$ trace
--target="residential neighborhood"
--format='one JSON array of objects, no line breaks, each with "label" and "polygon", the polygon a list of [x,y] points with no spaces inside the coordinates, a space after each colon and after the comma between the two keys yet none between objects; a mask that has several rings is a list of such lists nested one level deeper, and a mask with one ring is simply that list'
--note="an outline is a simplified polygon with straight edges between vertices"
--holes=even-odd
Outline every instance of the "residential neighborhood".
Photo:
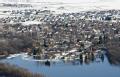
[{"label": "residential neighborhood", "polygon": [[[37,77],[74,77],[94,77],[98,76],[99,77],[103,76],[114,77],[114,76],[119,77],[119,68],[120,62],[120,51],[119,53],[120,45],[120,9],[101,9],[102,7],[91,5],[87,6],[88,3],[79,4],[82,6],[78,6],[79,3],[71,4],[73,3],[53,2],[40,2],[36,3],[36,2],[31,3],[26,0],[23,4],[21,0],[19,0],[14,3],[9,3],[11,2],[6,3],[4,2],[0,3],[0,9],[1,7],[0,14],[0,65],[3,67],[0,67],[0,77]],[[81,10],[81,8],[84,9],[83,6],[89,8],[94,6],[96,9],[90,8],[93,10]],[[30,73],[28,70],[26,73],[26,69],[30,70]],[[15,71],[19,71],[17,75]],[[95,4],[94,0],[92,3]]]}]

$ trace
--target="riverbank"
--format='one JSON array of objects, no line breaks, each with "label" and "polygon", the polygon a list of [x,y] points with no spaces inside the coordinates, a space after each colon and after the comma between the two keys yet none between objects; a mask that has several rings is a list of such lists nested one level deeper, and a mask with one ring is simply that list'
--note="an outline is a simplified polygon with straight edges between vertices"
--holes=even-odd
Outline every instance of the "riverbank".
[{"label": "riverbank", "polygon": [[110,63],[111,64],[116,65],[120,65],[120,45],[119,41],[110,41],[107,45],[107,47],[109,51],[108,55],[108,59]]},{"label": "riverbank", "polygon": [[43,75],[39,74],[34,74],[25,69],[17,67],[17,66],[7,64],[1,63],[0,64],[0,77],[45,77]]}]

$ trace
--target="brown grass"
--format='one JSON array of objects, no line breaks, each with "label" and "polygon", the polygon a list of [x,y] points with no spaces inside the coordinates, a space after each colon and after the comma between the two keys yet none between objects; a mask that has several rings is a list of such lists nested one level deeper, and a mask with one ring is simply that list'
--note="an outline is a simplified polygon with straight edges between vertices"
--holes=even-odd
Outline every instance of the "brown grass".
[{"label": "brown grass", "polygon": [[120,65],[120,46],[119,42],[116,42],[112,41],[107,44],[107,48],[109,49],[108,58],[109,62],[112,64],[116,65]]},{"label": "brown grass", "polygon": [[38,74],[34,74],[25,69],[17,67],[17,66],[6,64],[0,63],[0,77],[45,77],[42,75]]}]

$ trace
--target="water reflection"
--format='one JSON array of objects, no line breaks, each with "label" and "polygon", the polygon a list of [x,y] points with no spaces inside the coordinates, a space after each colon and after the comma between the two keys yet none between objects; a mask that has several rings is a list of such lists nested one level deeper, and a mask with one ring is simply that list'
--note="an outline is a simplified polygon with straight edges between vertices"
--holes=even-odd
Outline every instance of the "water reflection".
[{"label": "water reflection", "polygon": [[[39,61],[35,61],[34,60],[34,58],[29,58],[29,62],[30,62],[34,61],[35,62],[33,63],[37,65],[35,66],[47,66],[62,65],[75,65],[73,66],[78,65],[85,65],[83,64],[88,65],[96,63],[103,63],[105,59],[106,58],[108,62],[112,65],[115,65],[120,66],[120,61],[119,54],[116,55],[109,53],[108,49],[103,49],[105,48],[98,50],[94,52],[88,53],[89,52],[85,53],[81,53],[78,57],[79,58],[71,60],[67,59],[69,60],[61,59],[58,61],[53,61],[47,60],[43,62],[38,60]],[[13,59],[10,59],[6,60],[8,59],[4,60],[6,59],[0,60],[1,61],[12,61],[13,60],[14,61],[15,60],[16,62],[17,58],[11,58]],[[26,61],[27,60],[23,59],[24,60]]]},{"label": "water reflection", "polygon": [[[81,77],[79,76],[84,77],[99,77],[103,76],[108,77],[119,77],[120,75],[120,69],[118,68],[112,67],[109,63],[109,59],[107,61],[107,58],[111,58],[110,59],[114,60],[113,56],[108,56],[110,57],[106,56],[110,54],[106,53],[108,51],[106,51],[103,49],[101,50],[105,52],[99,52],[100,50],[96,51],[98,52],[88,53],[81,53],[83,54],[79,55],[79,59],[71,60],[65,60],[63,59],[59,61],[50,61],[49,63],[49,59],[47,62],[47,60],[43,62],[39,61],[28,60],[26,61],[27,60],[20,58],[24,56],[19,56],[12,59],[6,59],[2,61],[19,66],[27,69],[33,72],[42,73],[48,77]],[[32,59],[31,57],[30,59]]]},{"label": "water reflection", "polygon": [[103,63],[104,61],[104,59],[106,56],[104,52],[105,51],[97,50],[96,52],[92,52],[88,53],[89,52],[85,53],[82,53],[80,54],[78,59],[69,60],[68,58],[68,60],[62,59],[61,59],[58,61],[52,61],[48,60],[44,62],[40,62],[38,61],[36,62],[38,66],[39,65],[43,65],[47,66],[56,65],[61,65],[59,64],[66,65],[75,65],[73,66],[77,65],[81,65],[85,64],[88,65],[92,63]]},{"label": "water reflection", "polygon": [[[62,58],[58,61],[53,61],[47,60],[43,62],[39,61],[40,60],[33,62],[38,66],[46,66],[51,67],[49,66],[54,66],[57,65],[55,66],[64,65],[74,65],[72,66],[81,65],[88,65],[96,63],[104,63],[105,59],[106,58],[108,62],[112,65],[120,65],[120,61],[118,57],[120,56],[118,55],[114,56],[113,54],[109,53],[108,49],[104,48],[101,48],[101,49],[91,52],[87,52],[81,53],[78,57],[77,55],[77,59],[75,59],[69,60],[68,58],[68,60],[64,58]],[[29,61],[34,61],[35,60],[34,57],[31,57]]]},{"label": "water reflection", "polygon": [[45,63],[46,66],[50,66],[50,61],[47,60]]}]

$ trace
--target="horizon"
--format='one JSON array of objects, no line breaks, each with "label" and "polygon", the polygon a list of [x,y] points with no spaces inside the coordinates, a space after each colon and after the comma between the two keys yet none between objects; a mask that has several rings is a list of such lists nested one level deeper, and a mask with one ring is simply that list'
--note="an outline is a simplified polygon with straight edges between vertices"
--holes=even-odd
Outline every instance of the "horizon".
[{"label": "horizon", "polygon": [[44,2],[56,2],[69,3],[94,3],[98,2],[96,3],[101,2],[120,2],[119,0],[83,0],[85,1],[81,0],[73,0],[75,1],[67,0],[0,0],[0,3],[8,3],[6,2],[10,3],[14,3],[19,2],[17,3],[22,2],[20,3],[24,2],[27,3],[31,3]]}]

